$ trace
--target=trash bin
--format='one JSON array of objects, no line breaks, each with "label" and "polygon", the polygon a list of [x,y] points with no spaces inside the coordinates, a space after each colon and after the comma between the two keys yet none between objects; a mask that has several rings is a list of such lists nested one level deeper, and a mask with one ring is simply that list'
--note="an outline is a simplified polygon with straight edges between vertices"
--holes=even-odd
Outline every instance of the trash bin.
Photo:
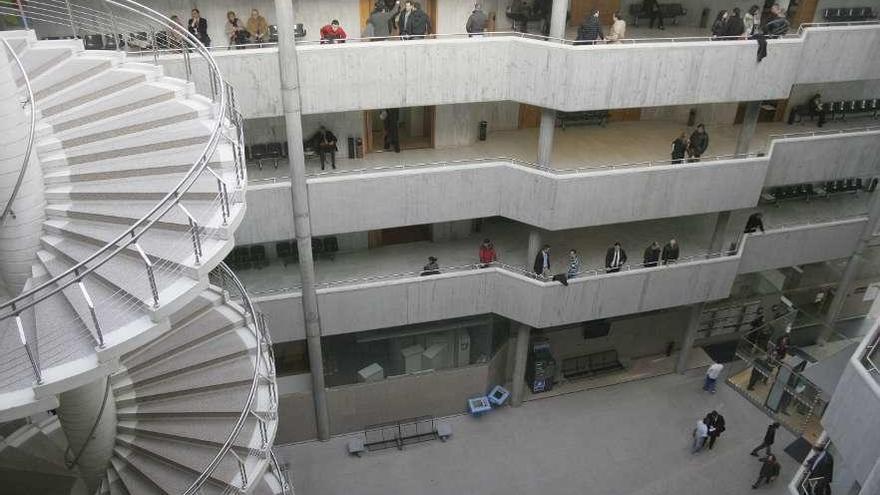
[{"label": "trash bin", "polygon": [[364,157],[364,153],[363,142],[362,138],[358,137],[356,140],[356,157],[358,158],[362,158]]},{"label": "trash bin", "polygon": [[487,121],[484,120],[479,122],[479,140],[482,141],[486,141],[487,137],[487,131],[488,125]]},{"label": "trash bin", "polygon": [[710,14],[710,9],[705,7],[702,11],[699,27],[704,29],[708,27],[709,18]]},{"label": "trash bin", "polygon": [[355,141],[354,137],[350,136],[347,139],[347,154],[349,159],[354,159],[356,154],[355,145]]},{"label": "trash bin", "polygon": [[687,124],[688,127],[693,127],[695,123],[696,119],[697,112],[696,108],[691,108],[689,112]]}]

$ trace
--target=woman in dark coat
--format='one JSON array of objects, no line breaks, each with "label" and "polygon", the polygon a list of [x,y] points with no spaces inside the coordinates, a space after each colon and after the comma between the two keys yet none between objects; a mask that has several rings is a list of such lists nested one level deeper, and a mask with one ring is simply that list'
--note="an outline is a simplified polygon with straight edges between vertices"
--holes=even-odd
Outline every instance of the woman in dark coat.
[{"label": "woman in dark coat", "polygon": [[725,32],[725,36],[730,37],[742,37],[745,32],[745,25],[739,8],[734,8],[729,18],[728,18]]},{"label": "woman in dark coat", "polygon": [[711,33],[713,38],[717,38],[725,36],[727,31],[728,12],[725,10],[721,10],[718,14],[712,26]]},{"label": "woman in dark coat", "polygon": [[671,157],[673,163],[682,163],[685,156],[686,151],[688,148],[688,141],[685,133],[683,131],[676,140],[674,140],[672,144],[672,150]]}]

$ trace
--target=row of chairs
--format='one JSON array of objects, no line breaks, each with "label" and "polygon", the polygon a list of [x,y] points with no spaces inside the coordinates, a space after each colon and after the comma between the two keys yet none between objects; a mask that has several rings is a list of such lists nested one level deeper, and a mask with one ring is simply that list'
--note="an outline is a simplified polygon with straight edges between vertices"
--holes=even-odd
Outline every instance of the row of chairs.
[{"label": "row of chairs", "polygon": [[823,10],[823,18],[828,22],[854,22],[871,20],[877,17],[876,13],[872,9],[871,7],[857,7],[855,8],[827,8]]},{"label": "row of chairs", "polygon": [[[312,246],[313,256],[317,258],[322,258],[335,259],[335,255],[339,250],[338,238],[334,236],[329,236],[321,238],[312,237]],[[296,242],[292,241],[282,241],[276,243],[276,254],[283,262],[285,267],[290,263],[297,263],[299,259],[299,254]]]},{"label": "row of chairs", "polygon": [[278,160],[288,157],[288,142],[272,142],[268,143],[256,144],[245,147],[245,154],[247,161],[251,162],[256,161],[260,170],[262,170],[263,160],[273,160],[274,169],[278,169]]},{"label": "row of chairs", "polygon": [[778,203],[778,201],[790,199],[804,199],[808,201],[815,197],[827,197],[832,194],[849,192],[850,193],[861,191],[872,192],[877,188],[878,182],[878,178],[873,178],[865,180],[861,178],[850,178],[834,181],[827,181],[821,185],[817,185],[812,183],[792,185],[776,187],[767,192],[762,195],[763,200],[770,203]]},{"label": "row of chairs", "polygon": [[226,264],[230,266],[233,270],[241,270],[253,268],[259,269],[268,266],[269,262],[266,253],[265,245],[253,245],[251,246],[245,246],[235,247],[225,260]]},{"label": "row of chairs", "polygon": [[880,111],[880,99],[866,99],[862,100],[836,101],[823,103],[823,108],[826,112],[826,116],[831,120],[846,120],[846,116],[870,116],[876,120]]}]

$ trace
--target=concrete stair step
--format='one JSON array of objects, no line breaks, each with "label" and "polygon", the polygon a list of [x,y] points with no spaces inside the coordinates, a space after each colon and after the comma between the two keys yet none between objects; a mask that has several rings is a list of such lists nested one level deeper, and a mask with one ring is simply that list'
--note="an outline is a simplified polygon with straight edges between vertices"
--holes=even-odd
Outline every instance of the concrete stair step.
[{"label": "concrete stair step", "polygon": [[36,457],[53,464],[59,468],[66,470],[64,455],[64,451],[58,448],[54,442],[46,436],[38,426],[34,424],[27,424],[17,429],[13,434],[3,439],[3,443],[31,456]]},{"label": "concrete stair step", "polygon": [[57,131],[65,130],[94,121],[99,118],[117,114],[164,99],[174,99],[174,93],[171,88],[164,85],[157,85],[155,81],[160,77],[155,69],[129,68],[127,64],[108,71],[95,78],[91,78],[49,96],[39,104],[42,117]]},{"label": "concrete stair step", "polygon": [[257,485],[250,493],[253,495],[282,495],[284,492],[282,485],[276,478],[274,474],[267,469],[261,477]]},{"label": "concrete stair step", "polygon": [[65,59],[50,71],[44,73],[31,81],[35,99],[38,103],[49,95],[89,78],[97,76],[110,69],[119,59],[118,57],[80,56]]},{"label": "concrete stair step", "polygon": [[[143,260],[121,253],[111,258],[91,273],[106,284],[122,290],[147,307],[153,307],[154,300]],[[196,286],[199,281],[184,277],[178,272],[170,271],[157,264],[153,270],[160,306],[170,303],[187,290]],[[41,243],[45,249],[70,261],[76,263],[86,259],[95,252],[94,246],[70,239],[45,234],[41,239]]]},{"label": "concrete stair step", "polygon": [[[194,477],[200,475],[218,452],[218,448],[212,445],[201,445],[178,440],[133,435],[122,433],[117,435],[117,443],[143,455],[150,456],[162,461],[168,462],[181,469],[193,473]],[[227,455],[219,463],[210,478],[224,484],[231,483],[238,485],[239,469],[234,457]]]},{"label": "concrete stair step", "polygon": [[[210,260],[227,254],[228,247],[226,242],[201,235],[201,265],[196,264],[192,244],[192,238],[178,231],[170,231],[159,229],[149,229],[139,237],[138,243],[148,256],[155,259],[171,262],[190,270],[191,275],[196,274],[200,266]],[[57,236],[70,238],[91,244],[99,248],[113,241],[127,229],[126,225],[82,220],[50,218],[43,223],[46,232]],[[134,247],[130,246],[127,249],[132,256],[137,254]]]},{"label": "concrete stair step", "polygon": [[53,151],[63,148],[68,148],[102,140],[156,128],[197,118],[208,118],[211,109],[197,100],[170,99],[157,102],[117,115],[110,115],[93,121],[89,123],[62,131],[57,131],[39,141],[38,148],[39,152]]},{"label": "concrete stair step", "polygon": [[[243,409],[250,389],[250,384],[233,387],[203,391],[194,390],[186,396],[151,400],[121,406],[117,408],[117,416],[120,420],[129,419],[150,419],[184,417],[205,417],[209,418],[228,417],[238,417]],[[259,386],[256,400],[256,412],[268,412],[270,408],[270,398],[267,387]]]},{"label": "concrete stair step", "polygon": [[37,426],[50,441],[54,444],[56,449],[63,452],[67,448],[69,444],[65,433],[61,426],[57,416],[51,414],[50,417],[43,421],[37,423]]},{"label": "concrete stair step", "polygon": [[[209,446],[220,447],[225,443],[235,424],[235,420],[231,418],[175,418],[173,419],[142,419],[137,421],[127,420],[118,422],[117,428],[122,433],[160,439],[175,439]],[[239,434],[234,441],[234,446],[245,449],[261,447],[257,421],[251,416],[245,423]]]},{"label": "concrete stair step", "polygon": [[203,345],[215,338],[243,323],[243,316],[227,305],[210,305],[193,312],[190,317],[175,323],[172,330],[155,340],[122,358],[121,363],[129,373],[136,372],[166,361],[180,359],[179,354],[187,354],[189,349]]},{"label": "concrete stair step", "polygon": [[[152,210],[157,202],[150,200],[133,200],[124,202],[124,209],[117,201],[80,201],[73,203],[58,203],[47,205],[46,212],[49,217],[77,219],[108,222],[126,225],[132,225]],[[183,200],[182,203],[190,213],[211,236],[223,239],[228,239],[230,235],[227,228],[223,226],[222,215],[218,204],[212,202]],[[184,212],[178,207],[170,209],[154,224],[154,228],[186,232],[190,230],[189,221]],[[242,208],[242,204],[230,204],[231,213],[234,218]]]},{"label": "concrete stair step", "polygon": [[107,470],[106,479],[102,489],[107,491],[101,493],[112,495],[138,495],[136,494],[131,494],[126,487],[123,481],[117,471],[112,461]]},{"label": "concrete stair step", "polygon": [[[98,180],[54,185],[48,188],[45,193],[48,200],[66,201],[71,200],[127,200],[131,199],[160,200],[170,191],[174,189],[183,177],[183,174],[165,174],[167,175],[144,176],[131,178]],[[186,198],[212,201],[219,193],[219,187],[216,177],[208,172],[203,172],[182,196]],[[213,170],[221,177],[227,185],[227,190],[234,188],[236,178],[234,169],[221,170]]]},{"label": "concrete stair step", "polygon": [[[74,49],[66,46],[54,47],[39,43],[35,45],[30,46],[20,54],[20,59],[29,79],[33,81],[52,68],[58,65],[63,61],[74,56]],[[18,85],[23,84],[23,79],[21,75],[16,75],[16,81]]]},{"label": "concrete stair step", "polygon": [[[198,475],[180,468],[169,463],[160,461],[152,457],[118,443],[114,450],[114,458],[125,464],[125,468],[117,467],[119,473],[130,493],[144,494],[155,493],[157,487],[165,495],[178,495],[184,492],[196,479]],[[224,491],[217,486],[207,483],[201,488],[201,493],[208,495],[221,495]]]},{"label": "concrete stair step", "polygon": [[[122,179],[135,177],[170,174],[183,174],[191,168],[195,160],[200,156],[204,149],[204,145],[194,145],[169,151],[165,150],[128,157],[103,160],[87,163],[59,167],[53,170],[45,170],[44,179],[46,184],[52,184],[96,180]],[[208,163],[216,171],[221,168],[230,167],[234,162],[234,155],[230,146],[223,144],[218,146]]]},{"label": "concrete stair step", "polygon": [[[93,162],[164,150],[172,150],[207,143],[211,135],[212,121],[200,120],[187,121],[155,129],[130,134],[70,148],[41,156],[41,161],[47,168]],[[197,155],[192,157],[193,162],[199,155]]]},{"label": "concrete stair step", "polygon": [[141,373],[146,376],[129,377],[136,383],[115,387],[117,404],[122,405],[133,403],[143,400],[150,400],[162,397],[173,397],[185,394],[194,389],[202,390],[226,388],[230,386],[247,384],[252,381],[254,372],[254,365],[247,350],[239,350],[214,361],[208,361],[170,371],[156,375]]},{"label": "concrete stair step", "polygon": [[[150,317],[150,308],[142,304],[134,304],[132,297],[125,297],[123,292],[105,285],[98,276],[86,276],[82,282],[95,308],[96,315],[104,336],[105,346],[119,341],[117,335],[137,335],[147,331],[155,326]],[[62,290],[64,295],[81,322],[96,336],[97,332],[93,322],[90,310],[80,288],[76,284]],[[37,252],[38,259],[54,278],[59,276],[75,265],[68,259],[43,250]]]},{"label": "concrete stair step", "polygon": [[[66,476],[70,476],[70,472],[63,466],[58,465],[19,449],[4,444],[6,443],[0,440],[0,470],[10,470],[26,472],[33,477],[37,473],[44,474]],[[4,479],[4,485],[7,480]]]}]

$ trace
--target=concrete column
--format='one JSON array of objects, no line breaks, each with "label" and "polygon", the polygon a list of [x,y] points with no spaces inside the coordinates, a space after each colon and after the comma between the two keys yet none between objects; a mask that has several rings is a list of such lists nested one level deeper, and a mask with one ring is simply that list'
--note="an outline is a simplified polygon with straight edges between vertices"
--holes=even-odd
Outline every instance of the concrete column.
[{"label": "concrete column", "polygon": [[310,226],[310,218],[304,159],[297,56],[295,44],[293,4],[288,0],[275,0],[276,17],[279,33],[279,61],[281,80],[281,89],[288,143],[290,147],[289,168],[296,240],[299,253],[299,266],[302,288],[302,301],[310,367],[313,385],[313,395],[316,417],[317,433],[319,440],[328,440],[330,435],[329,418],[326,399],[321,342],[321,329],[315,284],[315,275]]},{"label": "concrete column", "polygon": [[700,303],[692,306],[687,326],[682,339],[681,348],[678,357],[675,369],[676,373],[683,374],[687,369],[687,365],[692,347],[695,340],[699,328],[700,318],[704,309],[705,303]]},{"label": "concrete column", "polygon": [[75,467],[91,493],[97,491],[101,478],[105,475],[114,447],[117,427],[116,404],[113,392],[105,376],[95,381],[59,395],[59,406],[57,410],[60,424],[68,440],[70,451],[68,461],[76,461]]},{"label": "concrete column", "polygon": [[520,323],[513,323],[517,326],[516,347],[511,395],[511,404],[516,407],[522,404],[525,391],[525,384],[526,362],[527,362],[531,328],[527,325]]},{"label": "concrete column", "polygon": [[538,165],[545,167],[550,167],[551,163],[551,158],[553,147],[556,114],[555,110],[545,108],[542,111],[539,132],[539,136],[537,160]]},{"label": "concrete column", "polygon": [[724,237],[727,230],[731,213],[730,211],[723,211],[718,213],[715,225],[709,247],[709,253],[718,253],[725,249],[725,239]]},{"label": "concrete column", "polygon": [[870,201],[868,215],[869,219],[864,228],[853,254],[848,261],[841,280],[836,289],[828,310],[823,320],[824,326],[818,340],[820,344],[824,344],[833,332],[833,325],[838,318],[848,293],[852,290],[852,286],[859,271],[864,253],[880,222],[880,194],[873,194]]},{"label": "concrete column", "polygon": [[550,29],[549,36],[552,38],[564,39],[566,27],[566,20],[569,3],[569,0],[553,0],[550,23]]},{"label": "concrete column", "polygon": [[760,109],[761,101],[752,101],[746,103],[744,117],[737,141],[735,151],[736,157],[742,157],[748,154],[749,146],[754,134]]},{"label": "concrete column", "polygon": [[529,233],[526,267],[532,268],[535,258],[543,245],[541,231],[537,229],[532,229]]}]

